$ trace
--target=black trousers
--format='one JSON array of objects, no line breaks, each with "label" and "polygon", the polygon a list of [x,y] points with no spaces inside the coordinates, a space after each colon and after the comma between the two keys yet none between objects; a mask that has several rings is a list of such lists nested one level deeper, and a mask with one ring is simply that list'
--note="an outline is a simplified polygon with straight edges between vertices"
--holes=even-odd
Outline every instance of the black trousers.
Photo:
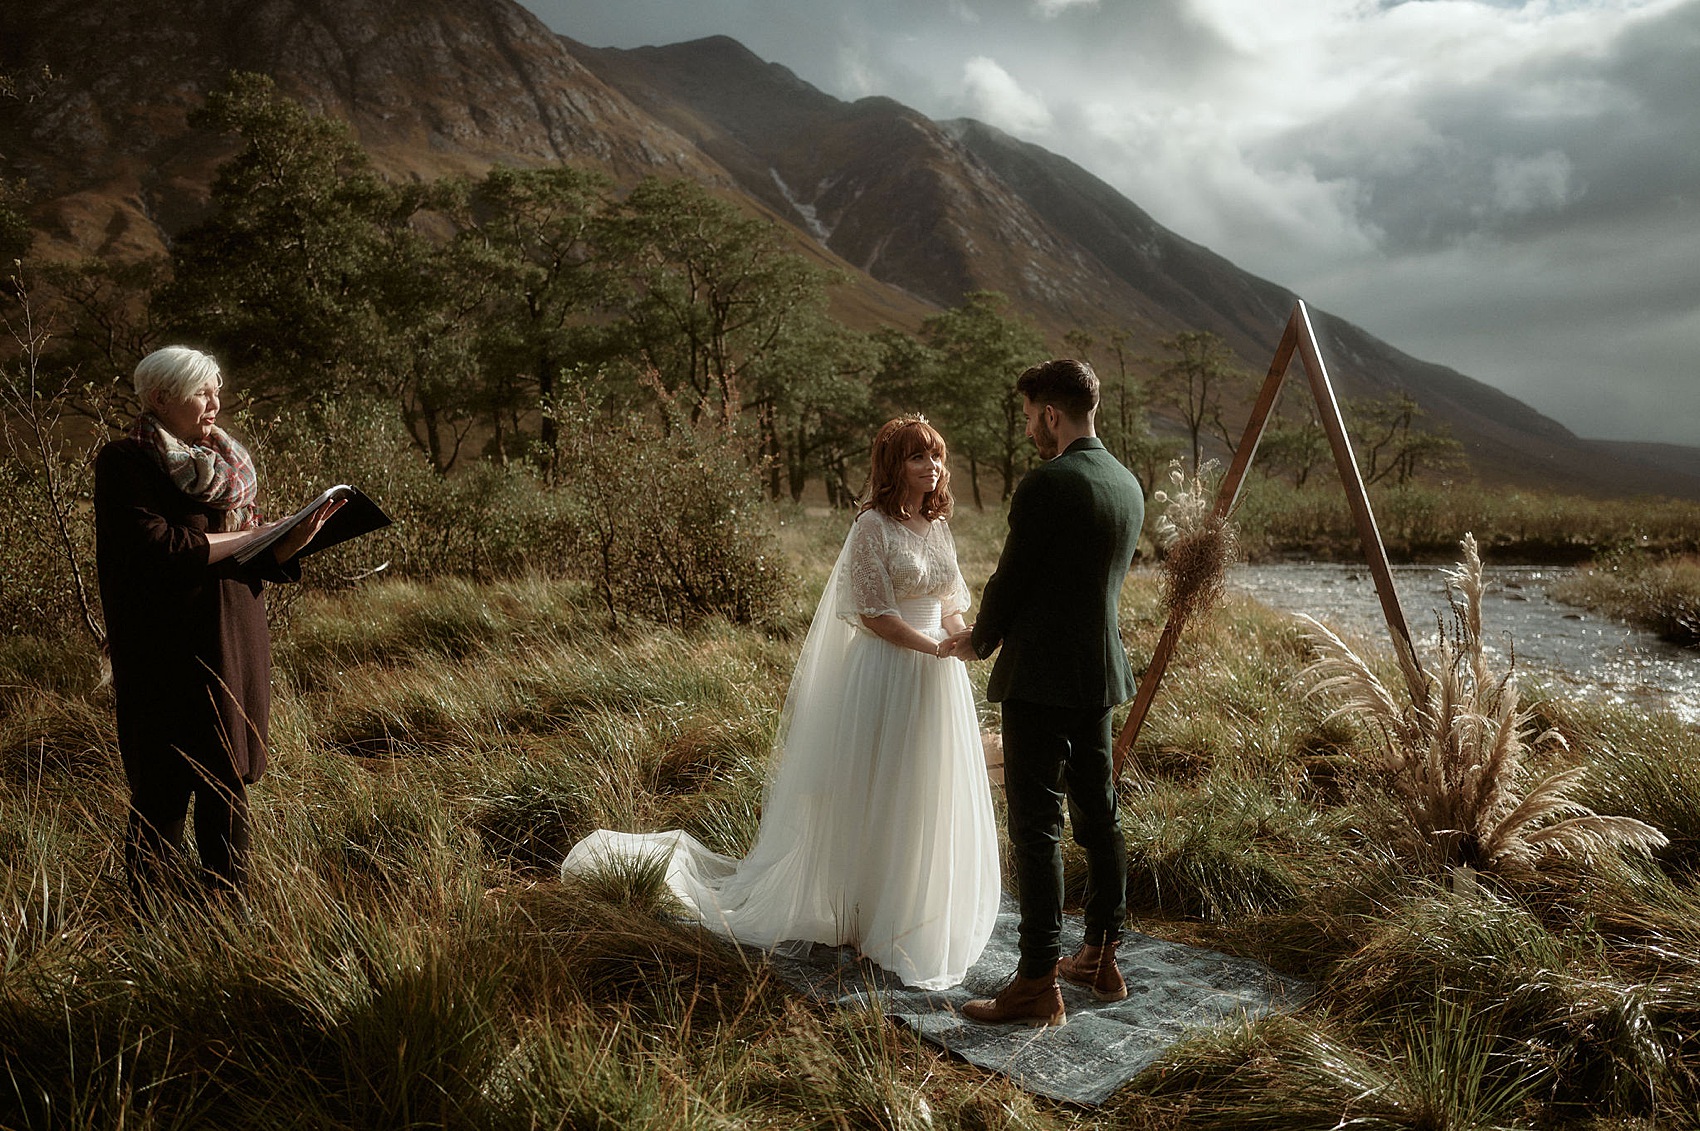
[{"label": "black trousers", "polygon": [[1060,959],[1063,891],[1061,840],[1066,803],[1073,838],[1085,852],[1088,867],[1084,912],[1087,942],[1099,944],[1120,937],[1126,914],[1126,848],[1117,815],[1112,769],[1111,708],[1065,708],[1009,699],[1002,704],[1005,791],[1020,913],[1019,941],[1021,977],[1047,977]]},{"label": "black trousers", "polygon": [[152,749],[134,756],[126,750],[123,761],[132,796],[124,851],[132,892],[145,898],[167,886],[182,848],[190,803],[194,805],[195,839],[205,883],[215,890],[238,890],[245,882],[249,844],[248,811],[245,782],[227,765],[220,771],[198,764],[175,749]]}]

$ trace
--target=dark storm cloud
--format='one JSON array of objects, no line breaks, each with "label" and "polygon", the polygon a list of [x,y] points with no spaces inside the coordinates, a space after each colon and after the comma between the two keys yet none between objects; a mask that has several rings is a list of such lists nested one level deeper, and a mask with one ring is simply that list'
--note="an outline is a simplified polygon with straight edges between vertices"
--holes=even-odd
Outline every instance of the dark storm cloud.
[{"label": "dark storm cloud", "polygon": [[1252,151],[1256,162],[1272,167],[1307,165],[1323,180],[1353,180],[1361,187],[1360,219],[1384,235],[1383,250],[1392,254],[1434,249],[1466,236],[1488,234],[1526,240],[1582,223],[1605,222],[1664,207],[1681,186],[1700,186],[1700,91],[1700,5],[1690,5],[1630,30],[1602,53],[1583,43],[1461,82],[1446,82],[1404,103],[1360,105],[1270,138]]}]

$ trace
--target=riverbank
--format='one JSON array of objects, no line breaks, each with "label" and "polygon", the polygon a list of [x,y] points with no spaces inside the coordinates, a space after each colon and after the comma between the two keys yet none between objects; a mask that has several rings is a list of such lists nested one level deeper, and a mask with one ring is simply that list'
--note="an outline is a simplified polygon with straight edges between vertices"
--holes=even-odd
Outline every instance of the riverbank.
[{"label": "riverbank", "polygon": [[[1273,1020],[1196,1035],[1097,1110],[1056,1106],[940,1054],[874,1014],[819,1009],[699,929],[670,920],[657,877],[640,871],[564,888],[553,874],[565,846],[593,827],[686,828],[713,846],[740,853],[757,826],[767,745],[812,600],[802,599],[779,636],[713,621],[690,633],[633,622],[611,631],[594,593],[574,582],[527,581],[398,583],[300,598],[278,640],[273,768],[254,791],[256,867],[251,901],[137,921],[127,905],[117,851],[124,801],[107,696],[74,642],[10,640],[0,651],[0,922],[0,1126],[196,1126],[1229,1128],[1314,1128],[1356,1118],[1390,1125],[1595,1127],[1602,1118],[1680,1126],[1700,1105],[1700,932],[1700,732],[1673,717],[1540,693],[1528,702],[1536,729],[1555,728],[1569,749],[1544,748],[1529,772],[1585,767],[1584,803],[1656,825],[1672,840],[1653,863],[1562,867],[1531,882],[1450,882],[1398,853],[1398,821],[1368,764],[1377,738],[1302,693],[1311,648],[1292,619],[1241,596],[1186,634],[1139,743],[1123,796],[1135,928],[1260,960],[1319,987],[1310,1004]],[[819,589],[843,523],[796,512],[781,532],[809,592]],[[1134,655],[1148,655],[1163,624],[1155,572],[1139,570],[1125,589],[1122,628]],[[962,515],[953,526],[976,593],[995,560],[1002,516]],[[1078,895],[1081,861],[1069,846],[1066,877]]]},{"label": "riverbank", "polygon": [[[1700,553],[1700,503],[1667,499],[1602,500],[1494,489],[1474,484],[1412,483],[1370,488],[1371,505],[1390,559],[1400,562],[1449,564],[1456,559],[1459,540],[1472,531],[1478,538],[1484,560],[1493,563],[1576,565],[1610,554],[1660,556]],[[1246,556],[1252,561],[1363,561],[1362,548],[1340,484],[1329,474],[1315,477],[1302,488],[1256,475],[1249,478],[1235,514]]]},{"label": "riverbank", "polygon": [[1700,557],[1653,560],[1636,556],[1619,556],[1569,578],[1553,592],[1561,600],[1637,625],[1671,644],[1700,650]]},{"label": "riverbank", "polygon": [[[1514,661],[1520,678],[1550,686],[1554,694],[1587,702],[1615,704],[1654,712],[1670,710],[1686,722],[1700,724],[1700,652],[1662,641],[1656,634],[1612,615],[1614,610],[1596,610],[1565,600],[1591,573],[1577,567],[1521,564],[1487,567],[1483,608],[1489,631],[1486,647],[1499,663]],[[1297,563],[1246,565],[1230,570],[1230,583],[1236,590],[1275,609],[1318,617],[1335,629],[1383,648],[1388,637],[1384,615],[1368,568],[1359,564]],[[1402,564],[1391,567],[1406,623],[1419,641],[1429,641],[1449,615],[1450,595],[1445,579],[1447,566]]]}]

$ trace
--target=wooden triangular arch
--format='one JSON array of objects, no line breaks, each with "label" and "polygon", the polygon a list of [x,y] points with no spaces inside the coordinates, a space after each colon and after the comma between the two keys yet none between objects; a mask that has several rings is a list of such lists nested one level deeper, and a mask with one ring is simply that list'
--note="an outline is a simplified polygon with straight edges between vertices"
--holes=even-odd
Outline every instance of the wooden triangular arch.
[{"label": "wooden triangular arch", "polygon": [[[1426,684],[1394,586],[1386,553],[1346,431],[1334,391],[1322,359],[1306,306],[1301,299],[1294,306],[1263,385],[1216,500],[1214,515],[1225,519],[1233,509],[1295,353],[1300,356],[1353,516],[1404,678],[1416,702],[1426,699]],[[1184,625],[1181,617],[1171,614],[1145,672],[1132,709],[1117,738],[1114,749],[1114,771],[1117,778],[1143,724]]]}]

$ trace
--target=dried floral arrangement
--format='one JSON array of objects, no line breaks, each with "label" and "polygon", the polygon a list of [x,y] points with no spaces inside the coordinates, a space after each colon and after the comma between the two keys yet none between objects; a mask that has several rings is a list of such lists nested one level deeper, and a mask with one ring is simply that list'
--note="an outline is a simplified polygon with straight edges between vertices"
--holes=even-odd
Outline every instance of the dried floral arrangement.
[{"label": "dried floral arrangement", "polygon": [[1183,623],[1214,608],[1224,597],[1228,568],[1240,558],[1237,529],[1230,518],[1216,514],[1215,508],[1220,469],[1216,460],[1206,461],[1191,478],[1187,476],[1179,459],[1169,464],[1170,488],[1153,492],[1152,501],[1163,508],[1153,524],[1152,537],[1161,554],[1164,602],[1171,618]]}]

